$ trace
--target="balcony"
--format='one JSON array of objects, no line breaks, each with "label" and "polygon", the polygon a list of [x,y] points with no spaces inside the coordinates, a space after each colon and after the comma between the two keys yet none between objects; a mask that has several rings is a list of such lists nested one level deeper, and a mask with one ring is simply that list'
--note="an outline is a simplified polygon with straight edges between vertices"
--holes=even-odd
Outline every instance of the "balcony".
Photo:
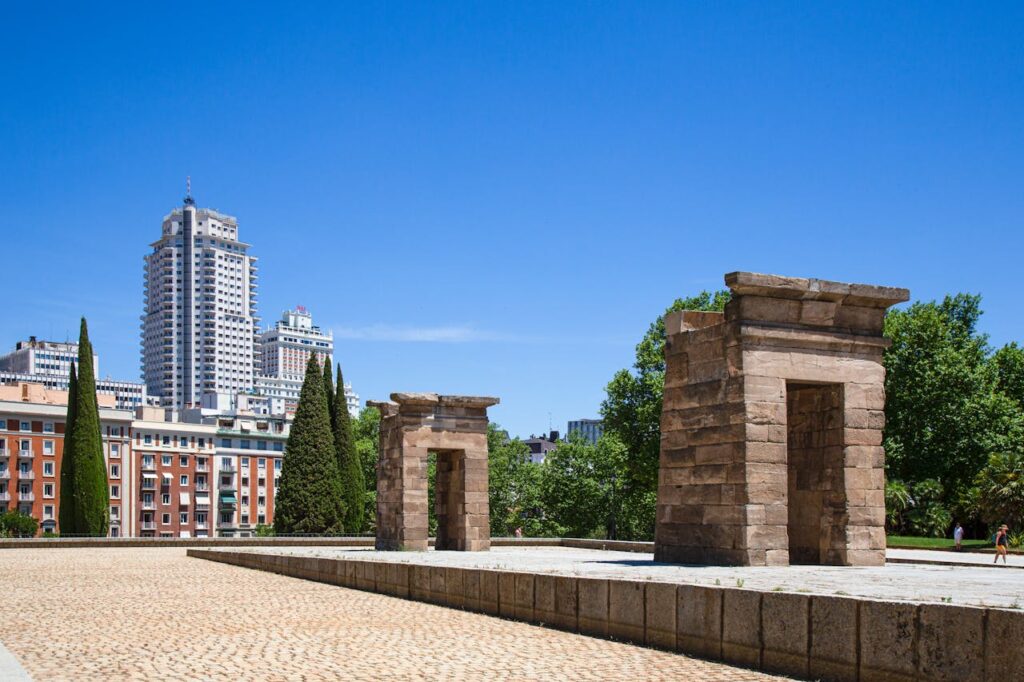
[{"label": "balcony", "polygon": [[144,479],[141,484],[141,490],[156,491],[156,481],[153,479]]},{"label": "balcony", "polygon": [[237,472],[237,466],[233,464],[222,464],[220,467],[220,471],[223,473],[230,473],[232,474]]},{"label": "balcony", "polygon": [[33,492],[29,491],[18,491],[18,497],[19,501],[24,502],[31,502],[35,501],[35,496]]},{"label": "balcony", "polygon": [[18,458],[29,459],[34,458],[34,454],[31,449],[23,449],[19,451]]},{"label": "balcony", "polygon": [[141,521],[140,524],[140,529],[144,531],[156,531],[156,523],[153,521]]},{"label": "balcony", "polygon": [[9,492],[3,491],[5,492],[0,492],[0,502],[8,502],[12,499]]},{"label": "balcony", "polygon": [[34,471],[30,470],[26,471],[18,470],[18,480],[34,480],[36,476]]},{"label": "balcony", "polygon": [[[156,471],[155,460],[148,462],[144,460],[141,465],[141,469],[144,471]],[[148,444],[146,444],[146,447],[152,447]]]},{"label": "balcony", "polygon": [[204,521],[202,522],[197,521],[195,524],[195,528],[198,530],[207,530],[208,528],[208,523]]},{"label": "balcony", "polygon": [[155,501],[142,501],[140,504],[140,508],[144,510],[155,510],[156,506]]},{"label": "balcony", "polygon": [[208,464],[197,464],[195,470],[195,471],[199,473],[208,472],[209,468]]},{"label": "balcony", "polygon": [[9,480],[11,477],[10,471],[7,469],[3,469],[5,470],[0,470],[0,480]]}]

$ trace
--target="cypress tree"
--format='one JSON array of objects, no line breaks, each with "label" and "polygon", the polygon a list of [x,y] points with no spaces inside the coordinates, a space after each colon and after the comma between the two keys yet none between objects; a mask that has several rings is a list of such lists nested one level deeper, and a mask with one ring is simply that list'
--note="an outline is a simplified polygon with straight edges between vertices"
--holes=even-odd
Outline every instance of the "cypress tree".
[{"label": "cypress tree", "polygon": [[88,336],[86,320],[82,317],[79,344],[78,371],[75,389],[74,412],[69,407],[69,416],[73,417],[65,435],[65,448],[70,444],[71,455],[64,453],[63,462],[71,464],[71,471],[68,479],[73,512],[70,518],[71,524],[62,528],[64,532],[97,536],[106,536],[109,526],[109,495],[106,472],[106,464],[103,451],[93,366],[93,351]]},{"label": "cypress tree", "polygon": [[343,531],[344,511],[336,457],[321,369],[315,356],[311,356],[307,365],[305,377],[283,460],[280,485],[276,500],[274,527],[277,534],[299,533],[322,534],[335,534]]},{"label": "cypress tree", "polygon": [[323,366],[323,380],[325,393],[327,400],[328,411],[331,423],[332,434],[334,433],[335,425],[334,403],[335,395],[332,372],[332,363],[326,357]]},{"label": "cypress tree", "polygon": [[69,436],[74,427],[77,396],[77,378],[76,363],[72,362],[70,367],[68,400],[61,460],[61,468],[59,488],[58,530],[63,533],[73,533],[71,529],[75,527],[75,496],[73,492],[74,467],[73,444]]},{"label": "cypress tree", "polygon": [[338,366],[334,402],[334,436],[340,474],[345,511],[345,528],[352,533],[360,533],[364,527],[366,484],[360,458],[352,431],[351,418],[347,408],[342,371]]}]

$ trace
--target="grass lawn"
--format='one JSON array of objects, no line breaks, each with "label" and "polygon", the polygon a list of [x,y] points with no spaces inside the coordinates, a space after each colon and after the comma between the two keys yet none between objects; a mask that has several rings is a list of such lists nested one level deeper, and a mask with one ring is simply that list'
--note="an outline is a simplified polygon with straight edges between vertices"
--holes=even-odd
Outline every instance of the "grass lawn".
[{"label": "grass lawn", "polygon": [[[954,541],[950,538],[917,537],[911,536],[887,536],[887,546],[894,548],[925,549],[953,549]],[[989,540],[965,540],[961,543],[964,549],[980,549],[993,547]]]}]

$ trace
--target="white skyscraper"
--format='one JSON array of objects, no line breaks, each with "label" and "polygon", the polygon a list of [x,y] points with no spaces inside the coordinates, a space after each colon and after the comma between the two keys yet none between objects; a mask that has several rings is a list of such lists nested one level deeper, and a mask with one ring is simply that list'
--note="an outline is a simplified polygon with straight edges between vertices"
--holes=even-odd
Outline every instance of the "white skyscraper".
[{"label": "white skyscraper", "polygon": [[149,395],[159,397],[163,405],[180,409],[200,405],[203,393],[235,393],[253,390],[256,362],[256,339],[258,328],[256,258],[247,254],[251,245],[239,241],[237,219],[211,209],[197,208],[189,190],[182,208],[175,209],[163,219],[161,238],[152,244],[152,252],[145,257],[145,312],[142,318],[142,371]]}]

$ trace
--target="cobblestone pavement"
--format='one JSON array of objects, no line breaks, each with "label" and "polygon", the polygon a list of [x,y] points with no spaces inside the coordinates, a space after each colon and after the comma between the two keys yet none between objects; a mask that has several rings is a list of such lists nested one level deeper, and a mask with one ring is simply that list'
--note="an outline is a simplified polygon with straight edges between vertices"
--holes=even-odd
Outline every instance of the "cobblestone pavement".
[{"label": "cobblestone pavement", "polygon": [[138,548],[134,549],[21,549],[0,551],[0,581],[7,593],[0,623],[0,640],[36,680],[174,679],[179,680],[355,680],[389,679],[500,680],[576,679],[587,680],[766,680],[782,678],[675,654],[542,628],[497,618],[296,579],[187,557],[183,549]]}]

